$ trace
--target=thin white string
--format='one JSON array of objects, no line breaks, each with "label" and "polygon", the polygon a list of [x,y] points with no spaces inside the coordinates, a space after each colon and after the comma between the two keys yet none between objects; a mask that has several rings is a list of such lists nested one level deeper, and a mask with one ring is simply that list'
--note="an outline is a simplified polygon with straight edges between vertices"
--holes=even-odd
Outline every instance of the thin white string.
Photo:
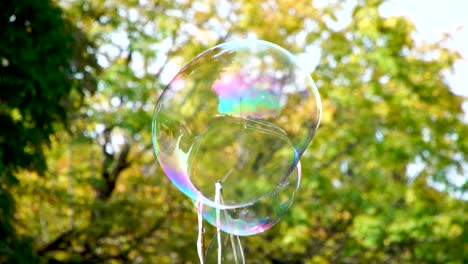
[{"label": "thin white string", "polygon": [[240,263],[237,261],[239,261],[237,256],[237,252],[234,240],[234,235],[230,234],[229,236],[230,240],[233,253],[234,257],[235,264],[236,263]]},{"label": "thin white string", "polygon": [[245,259],[242,245],[240,239],[240,237],[239,236],[235,236],[237,240],[237,242],[239,246],[240,255],[240,259],[241,260],[237,259],[237,252],[235,255],[236,261],[235,259],[236,263],[240,263],[245,264]]},{"label": "thin white string", "polygon": [[202,203],[199,199],[197,199],[196,204],[197,213],[198,217],[198,231],[197,246],[197,250],[199,258],[201,264],[204,264],[204,259],[203,254],[204,256],[203,247],[203,237],[202,239],[203,233],[203,225],[202,208],[203,204]]},{"label": "thin white string", "polygon": [[[234,235],[230,234],[229,233],[229,237],[231,244],[232,250],[234,257],[234,261],[236,264],[239,263],[239,258],[238,260],[237,252],[234,239]],[[240,248],[242,257],[243,257],[242,247],[238,236],[235,237],[237,237],[237,241]],[[222,193],[221,192],[220,197],[221,204],[224,204]],[[225,219],[228,219],[228,215],[226,211],[224,211],[224,215]],[[227,176],[232,172],[232,171],[233,170],[229,171]],[[221,185],[220,182],[219,184]],[[244,263],[243,261],[242,263]]]},{"label": "thin white string", "polygon": [[[218,207],[216,210],[216,222],[217,232],[218,252],[218,264],[221,264],[222,254],[222,244],[221,239],[220,220],[220,211]],[[221,184],[218,180],[215,184],[215,203],[218,205],[220,202],[220,196],[222,188]]]},{"label": "thin white string", "polygon": [[[199,259],[201,264],[204,264],[203,239],[203,221],[202,210],[203,204],[200,198],[198,198],[195,204],[197,210],[198,222],[198,227],[197,250]],[[245,263],[244,254],[239,237],[240,236],[229,235],[232,248],[235,260],[235,263]],[[221,225],[220,213],[220,209],[218,207],[216,210],[216,220],[218,252],[218,264],[222,264],[222,245],[220,225]],[[218,204],[224,203],[222,196],[222,186],[219,181],[215,183],[215,203]],[[234,245],[237,241],[238,247],[239,245],[240,256],[237,256],[237,251]],[[226,217],[227,217],[226,212],[224,212]],[[233,241],[236,240],[236,242]]]},{"label": "thin white string", "polygon": [[[234,262],[237,264],[245,264],[245,259],[243,250],[241,242],[239,236],[235,235],[229,234],[229,239],[231,243],[232,250],[234,257]],[[216,195],[219,191],[219,200],[220,204],[224,204],[224,202],[222,194],[222,186],[219,180],[216,184],[217,187],[215,195],[215,199],[216,199]],[[221,240],[220,231],[218,227],[218,229],[218,247],[221,248]],[[220,225],[220,219],[218,214],[217,216],[217,226],[219,227]],[[226,210],[224,210],[224,216],[227,220],[229,218]],[[219,260],[220,254],[218,250],[218,264],[220,260],[220,258]],[[236,242],[238,247],[239,252],[236,250],[236,245],[235,247]],[[241,255],[239,256],[238,257],[238,252]]]}]

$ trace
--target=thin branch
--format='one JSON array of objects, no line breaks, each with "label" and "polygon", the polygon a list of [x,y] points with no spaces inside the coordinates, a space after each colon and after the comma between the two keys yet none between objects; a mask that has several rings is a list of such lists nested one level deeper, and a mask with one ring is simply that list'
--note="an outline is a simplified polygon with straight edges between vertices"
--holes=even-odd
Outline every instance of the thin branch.
[{"label": "thin branch", "polygon": [[73,236],[74,235],[78,233],[75,228],[71,228],[57,237],[57,238],[45,246],[35,252],[40,256],[42,256],[49,252],[59,250],[66,248],[64,245],[69,244]]}]

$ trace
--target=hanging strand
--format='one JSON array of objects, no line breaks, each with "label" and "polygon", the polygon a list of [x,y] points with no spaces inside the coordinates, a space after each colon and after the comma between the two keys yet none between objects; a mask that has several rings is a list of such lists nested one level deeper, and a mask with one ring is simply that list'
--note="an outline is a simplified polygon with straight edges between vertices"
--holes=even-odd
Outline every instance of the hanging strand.
[{"label": "hanging strand", "polygon": [[[222,256],[222,243],[221,239],[220,220],[220,209],[218,208],[216,208],[216,224],[217,232],[218,252],[218,264],[221,264]],[[221,183],[222,182],[218,181],[215,184],[215,202],[217,205],[220,204],[221,191],[222,189]]]},{"label": "hanging strand", "polygon": [[[244,258],[242,246],[240,241],[239,236],[235,236],[231,234],[229,234],[229,238],[231,245],[235,263],[237,264],[244,263]],[[236,244],[238,245],[240,253],[241,256],[238,257],[236,248]],[[224,203],[223,197],[222,195],[222,191],[220,195],[220,200],[223,205]],[[228,215],[225,209],[224,211],[224,215],[225,219],[228,219]]]},{"label": "hanging strand", "polygon": [[204,235],[203,226],[202,207],[203,205],[199,198],[198,200],[197,198],[196,205],[198,220],[198,229],[197,248],[198,256],[201,264],[204,264]]}]

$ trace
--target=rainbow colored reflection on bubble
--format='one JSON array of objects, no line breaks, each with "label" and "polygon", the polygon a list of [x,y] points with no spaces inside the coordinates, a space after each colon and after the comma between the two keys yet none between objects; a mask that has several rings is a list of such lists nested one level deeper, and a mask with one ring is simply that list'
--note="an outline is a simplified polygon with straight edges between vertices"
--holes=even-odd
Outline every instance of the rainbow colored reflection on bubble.
[{"label": "rainbow colored reflection on bubble", "polygon": [[198,197],[199,193],[195,187],[190,180],[188,172],[188,154],[181,150],[179,146],[180,141],[180,137],[177,143],[173,152],[169,155],[163,152],[157,152],[162,168],[168,177],[175,186],[185,194],[190,197]]},{"label": "rainbow colored reflection on bubble", "polygon": [[236,74],[224,74],[221,79],[214,82],[213,89],[216,93],[219,101],[218,106],[218,110],[220,114],[225,114],[244,117],[263,118],[274,117],[278,115],[280,111],[280,96],[278,92],[274,78],[263,76],[259,78],[252,79],[248,78],[244,72],[240,72]]}]

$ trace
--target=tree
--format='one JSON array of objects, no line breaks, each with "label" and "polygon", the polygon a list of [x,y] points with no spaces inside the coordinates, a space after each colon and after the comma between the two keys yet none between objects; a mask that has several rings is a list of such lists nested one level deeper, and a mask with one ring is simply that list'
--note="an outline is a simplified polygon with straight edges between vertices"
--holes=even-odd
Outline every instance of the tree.
[{"label": "tree", "polygon": [[[10,191],[18,184],[17,174],[24,169],[34,171],[42,175],[46,174],[46,158],[43,150],[50,142],[50,137],[57,131],[64,129],[69,119],[68,113],[75,110],[82,99],[85,89],[90,93],[94,88],[91,71],[85,69],[93,59],[86,52],[87,41],[82,33],[74,28],[68,21],[63,19],[61,10],[48,1],[9,1],[0,3],[1,42],[0,47],[0,120],[2,127],[0,134],[0,250],[0,262],[17,263],[31,263],[36,261],[33,253],[30,248],[30,237],[15,234],[15,203]],[[78,49],[77,42],[81,44]]]},{"label": "tree", "polygon": [[[303,181],[291,212],[273,229],[264,234],[246,239],[246,253],[250,263],[464,263],[463,247],[467,201],[454,197],[454,193],[467,191],[465,187],[452,184],[449,175],[467,162],[467,144],[463,137],[468,131],[461,107],[463,98],[452,93],[442,74],[460,57],[457,53],[445,48],[444,41],[420,46],[412,40],[413,24],[406,17],[382,17],[377,10],[383,1],[358,1],[353,8],[351,23],[338,31],[328,26],[343,5],[342,1],[318,8],[307,1],[276,0],[259,2],[245,1],[228,2],[164,1],[78,1],[63,3],[69,15],[98,47],[96,54],[104,70],[98,82],[98,95],[85,99],[85,104],[74,124],[75,136],[53,143],[55,147],[47,154],[55,178],[41,178],[25,173],[22,192],[14,193],[23,203],[19,215],[36,239],[39,254],[47,262],[123,263],[140,261],[146,263],[193,263],[197,259],[195,247],[196,220],[192,204],[172,187],[153,157],[150,132],[151,114],[157,98],[174,71],[205,49],[226,40],[250,36],[272,41],[296,53],[308,46],[321,47],[320,63],[312,74],[323,98],[323,121],[312,144],[302,160]],[[31,194],[40,185],[42,192],[32,200]],[[39,214],[24,210],[32,205],[36,208]],[[445,189],[434,188],[435,183],[443,185]],[[418,164],[422,170],[408,169]]]}]

